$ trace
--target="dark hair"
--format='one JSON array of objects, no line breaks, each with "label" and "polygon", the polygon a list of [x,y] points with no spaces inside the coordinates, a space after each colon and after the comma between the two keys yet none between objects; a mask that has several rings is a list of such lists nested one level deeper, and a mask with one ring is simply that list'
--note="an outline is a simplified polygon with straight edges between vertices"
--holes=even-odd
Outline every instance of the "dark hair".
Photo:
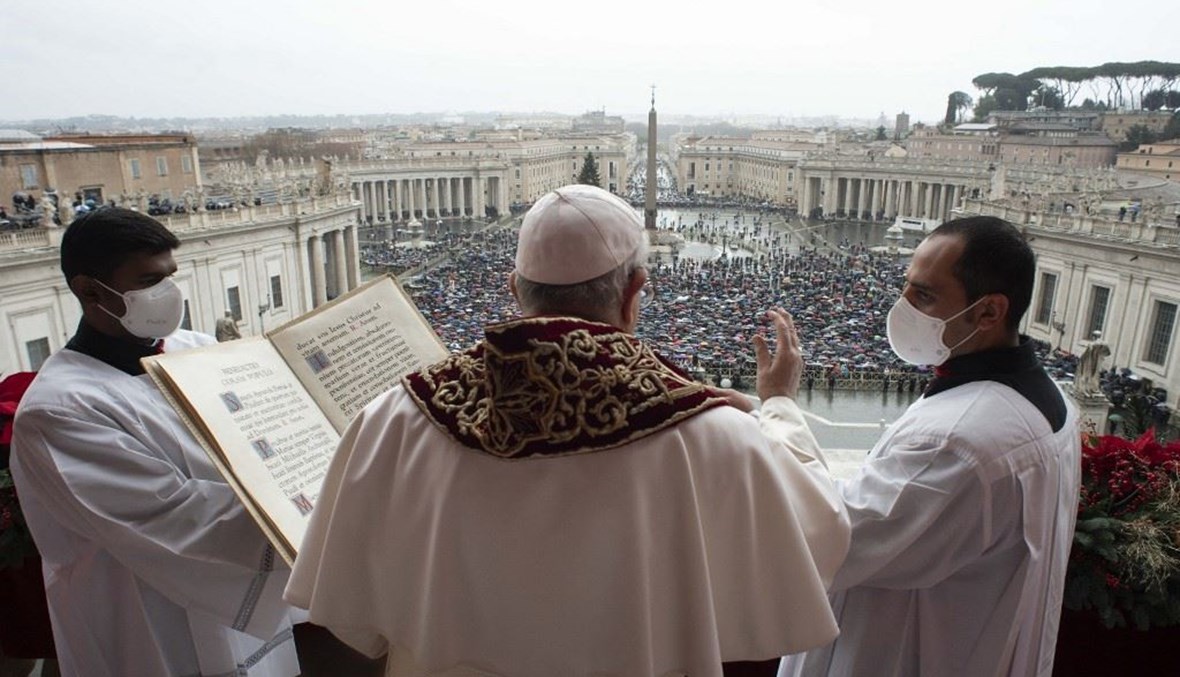
[{"label": "dark hair", "polygon": [[69,225],[62,238],[60,251],[62,272],[68,282],[78,275],[86,275],[98,278],[107,278],[134,253],[154,254],[175,249],[180,245],[179,239],[151,216],[127,209],[116,207],[100,207],[77,218]]},{"label": "dark hair", "polygon": [[1036,269],[1035,255],[1022,233],[1012,224],[996,217],[977,216],[948,221],[935,229],[930,236],[954,236],[962,239],[964,248],[952,271],[965,290],[968,302],[973,302],[986,294],[1001,293],[1010,301],[1005,326],[1015,332],[1031,301]]}]

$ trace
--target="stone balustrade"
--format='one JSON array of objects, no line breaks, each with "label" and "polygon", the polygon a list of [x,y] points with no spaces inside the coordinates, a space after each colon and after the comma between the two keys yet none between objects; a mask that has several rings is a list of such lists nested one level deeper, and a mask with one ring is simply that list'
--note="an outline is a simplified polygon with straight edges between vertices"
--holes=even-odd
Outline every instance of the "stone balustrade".
[{"label": "stone balustrade", "polygon": [[998,217],[1018,225],[1028,225],[1049,230],[1060,231],[1101,238],[1170,247],[1180,247],[1180,229],[1166,222],[1154,222],[1148,217],[1143,217],[1139,222],[1119,221],[1104,215],[1088,215],[1076,213],[1046,212],[993,202],[968,199],[964,209],[967,213]]},{"label": "stone balustrade", "polygon": [[[297,216],[317,214],[354,207],[354,203],[350,194],[345,191],[330,195],[296,199],[291,201],[257,206],[243,206],[221,210],[194,212],[157,217],[168,229],[177,234],[217,230],[244,225],[259,224]],[[54,232],[63,232],[63,228],[37,228],[0,232],[0,252],[11,252],[58,246],[60,242],[60,236],[53,238]]]}]

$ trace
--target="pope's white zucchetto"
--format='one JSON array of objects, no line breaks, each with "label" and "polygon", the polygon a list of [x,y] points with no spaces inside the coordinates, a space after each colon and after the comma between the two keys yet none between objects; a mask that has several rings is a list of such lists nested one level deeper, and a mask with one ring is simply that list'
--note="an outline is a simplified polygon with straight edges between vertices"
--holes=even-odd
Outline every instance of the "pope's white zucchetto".
[{"label": "pope's white zucchetto", "polygon": [[531,282],[552,285],[567,285],[580,283],[599,277],[622,265],[639,249],[646,234],[640,217],[630,205],[620,198],[598,187],[585,185],[569,185],[544,195],[525,214],[519,235],[515,264],[517,273]]}]

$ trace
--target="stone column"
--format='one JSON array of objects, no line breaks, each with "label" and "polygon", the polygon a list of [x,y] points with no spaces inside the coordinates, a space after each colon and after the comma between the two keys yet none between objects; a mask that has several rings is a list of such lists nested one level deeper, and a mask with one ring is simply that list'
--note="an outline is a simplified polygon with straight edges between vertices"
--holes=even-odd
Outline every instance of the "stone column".
[{"label": "stone column", "polygon": [[423,186],[426,193],[426,203],[431,211],[430,218],[437,220],[438,216],[438,183],[437,178],[432,177],[429,179],[423,179]]},{"label": "stone column", "polygon": [[450,188],[449,192],[452,216],[462,217],[463,213],[461,205],[462,203],[462,178],[453,178],[449,180]]},{"label": "stone column", "polygon": [[496,190],[497,202],[496,207],[500,216],[506,215],[508,211],[507,181],[502,177],[496,177],[497,192]]},{"label": "stone column", "polygon": [[312,236],[309,243],[311,258],[310,270],[313,294],[312,299],[313,307],[317,307],[326,302],[326,276],[324,250],[324,244],[321,236],[317,235]]},{"label": "stone column", "polygon": [[467,178],[459,178],[459,211],[461,216],[467,216]]},{"label": "stone column", "polygon": [[868,197],[866,189],[868,182],[862,178],[858,180],[857,211],[856,218],[861,219],[864,213],[868,208]]},{"label": "stone column", "polygon": [[934,210],[934,184],[927,182],[926,187],[924,219],[936,218]]},{"label": "stone column", "polygon": [[401,220],[401,200],[398,191],[399,183],[395,180],[389,180],[387,186],[390,194],[391,214],[391,222],[396,222]]},{"label": "stone column", "polygon": [[378,208],[376,184],[374,181],[367,181],[368,191],[368,195],[369,213],[373,220],[373,222],[377,222],[379,215]]},{"label": "stone column", "polygon": [[415,179],[411,178],[406,180],[406,189],[407,203],[410,223],[417,223],[417,218],[415,214],[417,199],[415,193]]},{"label": "stone column", "polygon": [[893,218],[895,214],[895,182],[891,180],[886,180],[885,204],[886,218]]},{"label": "stone column", "polygon": [[418,196],[422,204],[422,221],[426,221],[427,218],[430,218],[430,213],[427,212],[426,191],[426,177],[418,179]]},{"label": "stone column", "polygon": [[343,295],[349,288],[348,271],[350,267],[347,260],[343,234],[341,230],[331,231],[335,261],[335,287],[337,296]]},{"label": "stone column", "polygon": [[389,212],[388,199],[386,193],[384,181],[375,181],[374,185],[378,203],[378,218],[385,216],[388,220],[389,216]]},{"label": "stone column", "polygon": [[450,202],[449,198],[450,186],[450,179],[441,178],[437,180],[439,185],[439,197],[440,215],[442,210],[446,210],[448,217],[450,214]]},{"label": "stone column", "polygon": [[343,230],[344,244],[346,262],[345,267],[347,274],[347,289],[350,290],[354,289],[359,285],[361,278],[359,266],[359,249],[357,239],[357,229],[355,225],[350,225]]},{"label": "stone column", "polygon": [[477,194],[473,196],[477,199],[472,207],[474,211],[473,216],[478,221],[484,221],[484,180],[482,176],[471,179],[471,190]]}]

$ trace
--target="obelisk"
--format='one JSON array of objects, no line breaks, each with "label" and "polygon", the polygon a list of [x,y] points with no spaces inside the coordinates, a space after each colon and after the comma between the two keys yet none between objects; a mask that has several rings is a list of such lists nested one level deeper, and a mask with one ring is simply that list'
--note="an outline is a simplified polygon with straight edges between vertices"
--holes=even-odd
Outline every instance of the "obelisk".
[{"label": "obelisk", "polygon": [[657,117],[654,100],[655,85],[652,85],[651,109],[649,113],[647,139],[646,193],[645,198],[645,228],[650,231],[654,231],[656,227],[657,197],[658,188],[657,179]]}]

